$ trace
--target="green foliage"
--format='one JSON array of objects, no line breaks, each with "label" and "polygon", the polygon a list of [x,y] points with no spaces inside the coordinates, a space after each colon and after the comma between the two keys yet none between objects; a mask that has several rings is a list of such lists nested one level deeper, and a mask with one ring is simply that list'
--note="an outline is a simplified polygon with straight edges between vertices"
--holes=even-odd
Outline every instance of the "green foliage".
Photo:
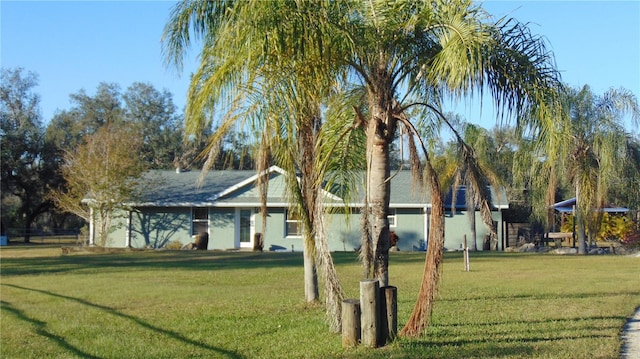
[{"label": "green foliage", "polygon": [[1,71],[0,98],[0,126],[1,142],[0,157],[1,199],[2,233],[4,234],[8,227],[21,227],[25,233],[25,241],[29,240],[29,230],[38,218],[52,207],[52,203],[45,196],[48,187],[57,185],[56,167],[57,163],[49,158],[47,145],[43,136],[44,131],[39,110],[39,96],[32,90],[39,84],[35,73],[24,73],[23,69],[2,69]]},{"label": "green foliage", "polygon": [[[599,219],[596,214],[591,214],[588,220],[595,222],[599,221],[600,225],[596,234],[596,239],[599,241],[617,241],[626,245],[630,244],[633,245],[636,243],[638,234],[637,225],[628,215],[602,213]],[[561,232],[572,232],[574,228],[574,215],[567,215],[561,227]],[[587,235],[589,230],[592,226],[588,226],[587,231]]]},{"label": "green foliage", "polygon": [[138,153],[141,145],[139,137],[134,136],[125,123],[119,126],[108,124],[99,128],[95,133],[84,138],[86,142],[65,154],[62,174],[66,182],[66,187],[62,190],[53,190],[50,196],[60,209],[74,214],[84,219],[88,222],[92,219],[98,224],[96,228],[99,239],[98,244],[104,245],[115,209],[123,206],[124,203],[135,200],[140,178],[146,167],[141,158],[132,154]]},{"label": "green foliage", "polygon": [[[586,254],[586,233],[595,233],[597,228],[585,228],[590,225],[595,226],[600,222],[588,219],[591,209],[600,207],[611,200],[613,193],[628,190],[628,185],[636,180],[640,172],[637,159],[637,145],[624,129],[625,116],[630,116],[636,125],[640,117],[640,107],[636,98],[630,91],[623,89],[610,89],[602,95],[594,94],[587,85],[579,89],[565,88],[560,97],[561,102],[560,111],[554,115],[549,114],[540,132],[536,134],[530,146],[523,147],[524,168],[529,167],[529,178],[535,179],[530,183],[536,209],[543,211],[556,201],[557,188],[563,186],[577,198],[577,230],[580,253]],[[634,194],[625,198],[632,199]]]}]

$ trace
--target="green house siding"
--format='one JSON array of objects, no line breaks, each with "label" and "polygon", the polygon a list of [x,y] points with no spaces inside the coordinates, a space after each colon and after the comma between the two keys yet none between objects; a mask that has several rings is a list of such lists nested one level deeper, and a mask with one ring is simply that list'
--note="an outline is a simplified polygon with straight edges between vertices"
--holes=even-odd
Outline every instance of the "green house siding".
[{"label": "green house siding", "polygon": [[[256,185],[257,174],[253,171],[210,171],[201,183],[200,172],[153,171],[147,175],[158,185],[145,187],[142,195],[136,202],[125,204],[136,208],[132,211],[120,211],[114,218],[107,245],[113,247],[124,247],[128,245],[137,248],[149,247],[160,248],[172,242],[178,242],[185,245],[194,241],[193,232],[207,231],[209,235],[208,250],[223,250],[243,248],[253,248],[253,241],[258,233],[262,235],[264,250],[302,251],[304,247],[303,238],[294,236],[287,236],[287,217],[286,174],[279,168],[273,166],[270,170],[267,198],[268,212],[265,229],[260,211],[261,203],[259,191]],[[408,191],[412,183],[409,171],[401,171],[390,180],[393,189],[390,201],[390,230],[395,232],[399,239],[397,246],[400,251],[425,250],[425,238],[428,232],[429,219],[425,211],[429,204],[428,193]],[[325,228],[330,251],[353,251],[361,247],[360,213],[357,209],[360,205],[357,201],[351,204],[353,213],[348,216],[340,212],[325,214]],[[465,209],[465,203],[454,204],[460,210],[455,216],[448,212],[445,221],[445,248],[452,250],[460,249],[466,234],[469,245],[472,240],[470,226]],[[476,212],[477,248],[482,251],[485,236],[488,232]],[[324,194],[323,200],[328,206],[343,205],[342,200],[328,189]],[[497,196],[492,192],[495,208],[507,208],[506,196]],[[502,220],[500,211],[493,211],[492,215],[497,224],[498,238],[502,237]],[[457,199],[464,199],[464,188],[460,187]],[[241,234],[244,239],[250,238],[250,242],[240,242]]]},{"label": "green house siding", "polygon": [[330,251],[353,251],[361,246],[360,215],[358,213],[347,215],[340,213],[334,213],[332,214],[326,214],[325,221],[328,227],[326,233],[328,238]]},{"label": "green house siding", "polygon": [[156,208],[141,208],[132,212],[131,217],[131,246],[135,248],[149,247],[156,248],[165,247],[168,243],[176,241],[186,244],[191,242],[191,213],[190,208],[180,208],[158,207]]},{"label": "green house siding", "polygon": [[[468,215],[466,211],[456,211],[455,215],[450,212],[446,212],[445,223],[445,248],[448,250],[459,250],[463,248],[464,237],[466,234],[468,247],[472,247],[472,233]],[[476,211],[475,216],[476,223],[477,249],[482,251],[485,237],[490,233],[483,222],[479,211]],[[498,223],[496,227],[498,238],[502,238],[502,212],[493,210],[492,215],[493,220]]]},{"label": "green house siding", "polygon": [[395,232],[399,236],[398,249],[402,251],[422,250],[425,249],[425,223],[426,217],[423,209],[416,208],[404,209],[395,209],[396,218],[395,226],[391,226],[390,230]]},{"label": "green house siding", "polygon": [[127,221],[128,211],[123,211],[117,210],[113,213],[111,221],[111,225],[107,239],[106,247],[122,248],[126,247],[126,227]]},{"label": "green house siding", "polygon": [[235,208],[210,208],[209,213],[209,236],[208,249],[217,249],[219,250],[235,248]]}]

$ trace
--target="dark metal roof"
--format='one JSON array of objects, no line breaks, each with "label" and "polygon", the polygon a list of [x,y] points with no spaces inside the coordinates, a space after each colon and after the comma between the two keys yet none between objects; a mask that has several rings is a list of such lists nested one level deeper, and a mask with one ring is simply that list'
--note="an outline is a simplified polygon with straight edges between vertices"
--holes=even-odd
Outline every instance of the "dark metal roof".
[{"label": "dark metal roof", "polygon": [[[460,186],[457,188],[456,201],[454,205],[452,202],[452,189],[450,188],[445,199],[445,210],[451,210],[455,207],[456,210],[466,210],[467,207],[466,202],[467,186]],[[508,201],[504,187],[501,190],[499,195],[493,187],[489,186],[491,197],[490,201],[491,203],[492,209],[504,209],[508,208]]]},{"label": "dark metal roof", "polygon": [[[563,213],[572,213],[576,204],[576,197],[570,199],[558,202],[551,206],[553,208],[557,211]],[[607,206],[599,209],[599,211],[603,212],[612,213],[625,213],[629,211],[629,209],[624,207]]]},{"label": "dark metal roof", "polygon": [[[219,206],[260,205],[260,199],[255,184],[257,175],[255,170],[212,170],[202,177],[202,171],[180,171],[157,170],[146,173],[141,197],[129,204],[136,206],[178,207],[189,206]],[[430,198],[428,189],[413,184],[410,171],[405,170],[391,173],[391,191],[390,206],[395,208],[420,207],[430,206]],[[270,168],[270,179],[268,199],[268,204],[275,205],[286,205],[284,186],[282,175],[286,172],[275,166]],[[498,208],[507,208],[506,196],[497,196],[491,188],[494,206]],[[342,205],[342,199],[334,193],[326,192],[324,200],[328,203]],[[357,206],[361,205],[364,193],[363,186],[357,190],[359,200],[349,205]],[[458,201],[463,206],[455,208],[464,209],[464,192],[458,194]],[[449,193],[448,201],[444,206],[450,206],[451,198]],[[463,186],[460,191],[465,191]],[[361,180],[360,186],[364,185]]]},{"label": "dark metal roof", "polygon": [[135,201],[136,205],[159,206],[198,206],[214,202],[210,199],[215,195],[243,181],[248,179],[257,173],[252,170],[247,170],[243,171],[209,171],[205,176],[201,178],[201,171],[151,171],[145,175],[146,182],[142,191],[141,198]]}]

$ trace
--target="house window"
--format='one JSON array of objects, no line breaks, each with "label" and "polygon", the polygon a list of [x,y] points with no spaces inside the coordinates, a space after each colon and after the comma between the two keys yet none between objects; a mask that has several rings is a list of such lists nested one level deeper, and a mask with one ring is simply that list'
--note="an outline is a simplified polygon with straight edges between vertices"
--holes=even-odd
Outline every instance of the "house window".
[{"label": "house window", "polygon": [[301,221],[298,215],[288,210],[287,209],[286,214],[285,232],[286,237],[302,237],[302,226]]},{"label": "house window", "polygon": [[208,233],[208,223],[209,219],[208,208],[204,207],[193,207],[192,210],[192,236],[201,233]]},{"label": "house window", "polygon": [[397,216],[396,209],[389,209],[389,212],[387,217],[389,222],[389,226],[392,227],[396,227],[397,223]]}]

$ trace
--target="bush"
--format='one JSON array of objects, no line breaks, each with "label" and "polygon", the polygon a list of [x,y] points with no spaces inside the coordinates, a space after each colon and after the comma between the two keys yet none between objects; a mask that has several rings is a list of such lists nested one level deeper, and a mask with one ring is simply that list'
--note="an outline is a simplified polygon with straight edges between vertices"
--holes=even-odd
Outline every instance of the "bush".
[{"label": "bush", "polygon": [[169,250],[178,250],[182,249],[183,246],[181,242],[177,240],[175,240],[170,242],[165,245],[165,248]]}]

